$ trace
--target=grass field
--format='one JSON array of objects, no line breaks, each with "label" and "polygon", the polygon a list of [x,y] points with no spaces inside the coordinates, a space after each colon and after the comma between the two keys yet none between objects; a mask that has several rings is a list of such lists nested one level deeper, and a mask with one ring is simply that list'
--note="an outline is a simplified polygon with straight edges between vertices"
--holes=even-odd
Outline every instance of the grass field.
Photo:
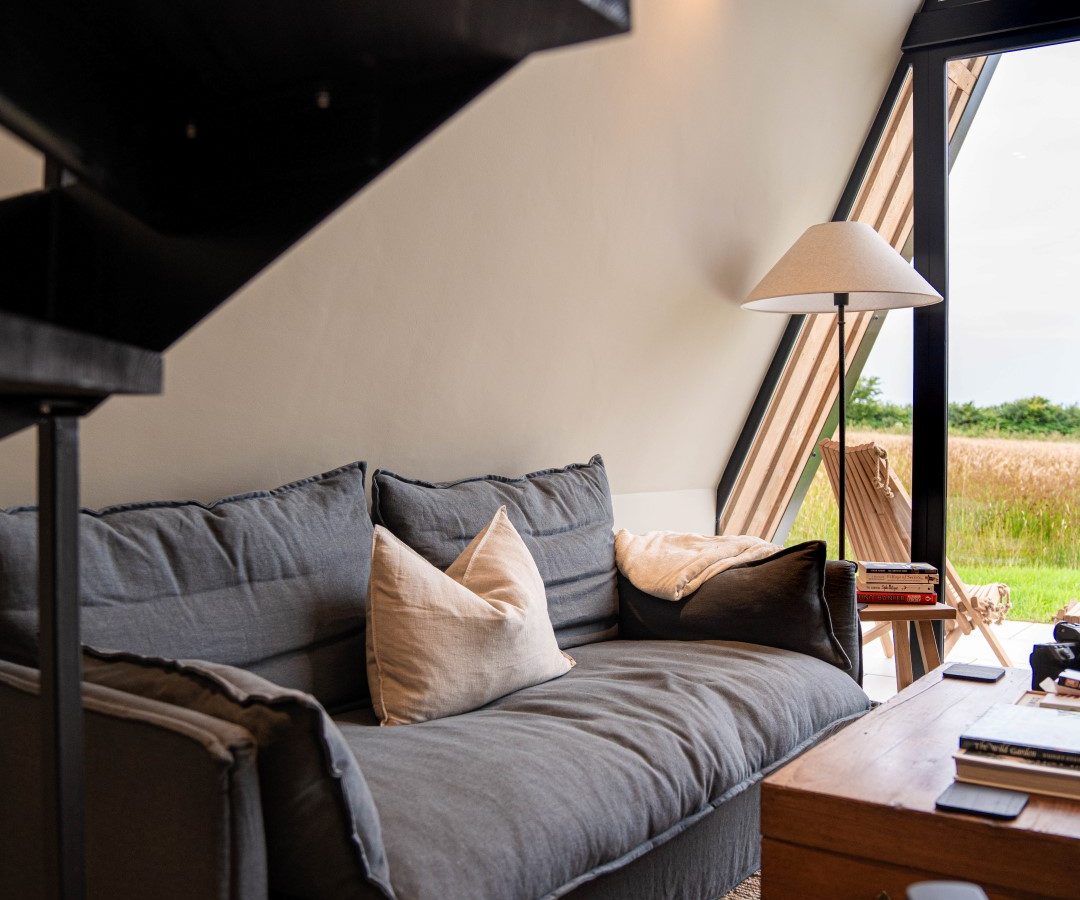
[{"label": "grass field", "polygon": [[[964,580],[973,584],[1001,581],[1010,585],[1013,604],[1009,618],[1046,623],[1067,600],[1080,597],[1080,442],[986,438],[950,437],[948,538],[950,558]],[[836,504],[823,469],[819,469],[788,538],[788,544],[812,538],[828,538],[831,556],[836,550]],[[848,434],[849,444],[873,440],[888,451],[891,466],[903,483],[910,488],[911,446],[908,435],[860,432]]]}]

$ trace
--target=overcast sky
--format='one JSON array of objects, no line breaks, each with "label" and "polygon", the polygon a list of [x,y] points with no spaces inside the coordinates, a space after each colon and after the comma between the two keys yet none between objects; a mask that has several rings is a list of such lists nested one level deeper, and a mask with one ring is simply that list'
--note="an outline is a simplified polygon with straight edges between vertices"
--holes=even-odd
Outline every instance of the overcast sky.
[{"label": "overcast sky", "polygon": [[[954,167],[950,182],[950,399],[988,404],[1039,394],[1061,403],[1080,403],[1080,42],[1006,54],[1002,57]],[[899,402],[911,402],[911,311],[890,312],[864,371],[880,377],[885,398]]]}]

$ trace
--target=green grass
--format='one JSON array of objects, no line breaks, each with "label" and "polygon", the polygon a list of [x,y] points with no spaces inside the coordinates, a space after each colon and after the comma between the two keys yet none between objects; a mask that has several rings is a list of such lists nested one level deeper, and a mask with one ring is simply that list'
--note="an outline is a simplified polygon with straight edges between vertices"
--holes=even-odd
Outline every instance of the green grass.
[{"label": "green grass", "polygon": [[[972,584],[1003,582],[1010,586],[1013,605],[1009,619],[1049,623],[1054,613],[1071,599],[1080,598],[1080,442],[954,437],[950,441],[948,527],[949,557],[964,580]],[[836,554],[837,514],[835,500],[823,469],[819,469],[786,541],[788,545],[813,538],[826,538],[831,558]],[[873,440],[888,451],[891,466],[902,483],[910,485],[910,437],[893,433],[876,432],[850,435],[851,444]]]},{"label": "green grass", "polygon": [[1012,605],[1008,618],[1015,620],[1037,622],[1050,622],[1053,616],[1069,599],[1080,598],[1080,569],[1046,568],[1013,565],[1005,566],[963,566],[956,568],[961,578],[969,584],[981,584],[1002,581],[1010,586]]}]

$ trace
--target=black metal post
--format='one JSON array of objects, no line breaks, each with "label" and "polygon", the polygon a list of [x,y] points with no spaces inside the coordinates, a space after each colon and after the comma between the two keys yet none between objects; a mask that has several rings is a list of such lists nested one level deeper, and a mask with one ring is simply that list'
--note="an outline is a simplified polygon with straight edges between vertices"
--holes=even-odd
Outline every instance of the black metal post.
[{"label": "black metal post", "polygon": [[67,900],[85,896],[83,723],[81,699],[81,653],[79,631],[78,522],[79,504],[78,453],[78,416],[44,405],[38,435],[38,481],[39,499],[38,542],[43,801],[45,885],[49,885],[53,896]]},{"label": "black metal post", "polygon": [[[945,570],[946,548],[948,423],[948,158],[946,72],[947,56],[940,50],[913,53],[914,223],[914,263],[917,270],[941,295],[944,302],[914,310],[912,512],[911,559],[933,564],[942,574]],[[940,623],[934,623],[940,651],[943,635]],[[921,667],[921,653],[912,653],[916,668]],[[945,585],[944,577],[937,588],[940,601]]]},{"label": "black metal post", "polygon": [[842,560],[846,559],[845,529],[846,525],[846,371],[846,337],[845,333],[846,321],[845,315],[850,296],[846,293],[835,293],[834,298],[838,319],[838,404],[839,426],[839,470],[838,474],[839,550],[837,559]]}]

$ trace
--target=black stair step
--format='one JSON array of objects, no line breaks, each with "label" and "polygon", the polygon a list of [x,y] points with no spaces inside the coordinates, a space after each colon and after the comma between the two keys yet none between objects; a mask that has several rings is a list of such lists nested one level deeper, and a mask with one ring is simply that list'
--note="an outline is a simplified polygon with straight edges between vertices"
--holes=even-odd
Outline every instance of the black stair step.
[{"label": "black stair step", "polygon": [[532,52],[628,31],[630,0],[272,0],[256,5],[243,0],[42,0],[35,3],[0,3],[0,121],[74,176],[56,187],[0,201],[0,251],[5,266],[0,297],[0,395],[16,396],[0,410],[0,433],[27,415],[26,399],[49,395],[90,404],[110,393],[160,391],[161,352],[468,101]]},{"label": "black stair step", "polygon": [[11,198],[0,203],[0,247],[5,248],[5,289],[0,294],[0,309],[87,334],[159,353],[240,287],[288,245],[282,236],[236,237],[168,234],[155,230],[80,183]]},{"label": "black stair step", "polygon": [[86,3],[76,0],[43,0],[32,4],[0,4],[0,120],[112,201],[159,228],[203,232],[241,222],[254,223],[267,209],[288,218],[290,202],[272,202],[279,191],[289,195],[310,182],[325,203],[339,203],[512,65],[538,50],[619,33],[629,28],[628,0],[322,0],[276,0],[254,5],[244,0],[138,0]]},{"label": "black stair step", "polygon": [[80,401],[104,397],[113,394],[158,394],[162,386],[162,358],[158,353],[0,311],[0,395],[11,397],[27,397],[48,401]]},{"label": "black stair step", "polygon": [[77,332],[37,320],[0,312],[0,438],[32,425],[42,415],[43,407],[69,408],[83,415],[111,394],[156,394],[161,392],[163,369],[160,353]]}]

